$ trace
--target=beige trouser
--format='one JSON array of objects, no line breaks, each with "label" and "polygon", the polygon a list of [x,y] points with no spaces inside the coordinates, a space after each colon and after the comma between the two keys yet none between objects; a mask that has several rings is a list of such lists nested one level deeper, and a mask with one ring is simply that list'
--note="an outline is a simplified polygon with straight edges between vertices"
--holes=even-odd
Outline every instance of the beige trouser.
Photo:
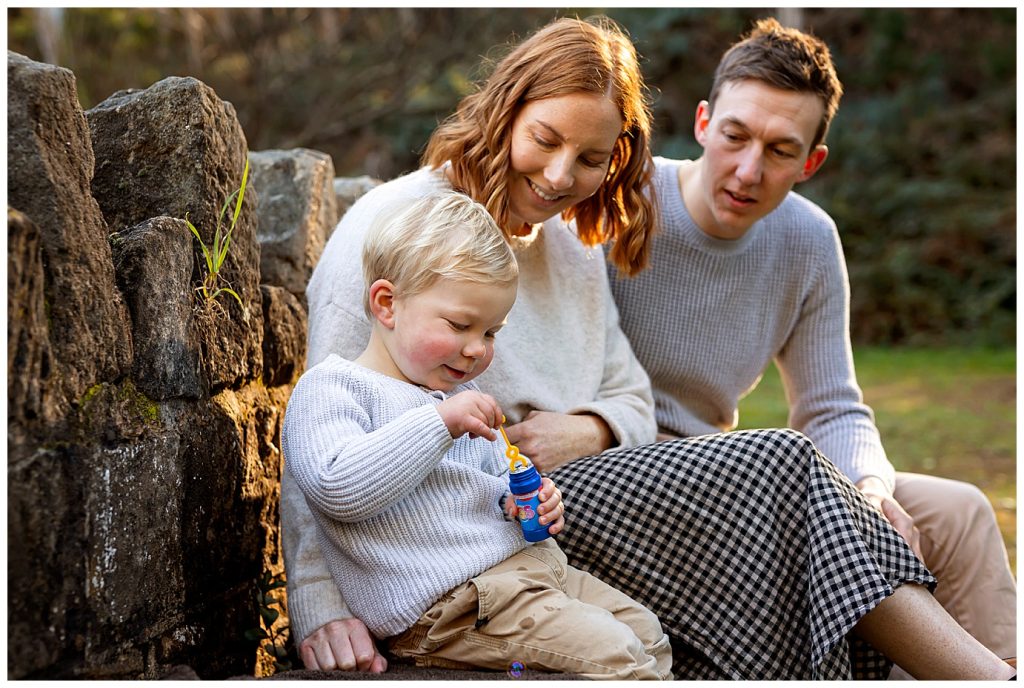
[{"label": "beige trouser", "polygon": [[480,667],[507,671],[517,662],[525,668],[575,674],[591,679],[671,679],[671,647],[656,616],[640,604],[590,575],[569,566],[563,553],[552,540],[543,541],[528,548],[454,589],[427,610],[412,628],[388,640],[389,650],[397,657],[413,658],[418,665],[457,668]]},{"label": "beige trouser", "polygon": [[[938,580],[935,597],[953,618],[979,641],[1001,658],[1016,657],[1016,589],[1002,537],[992,508],[986,496],[977,487],[964,482],[917,474],[897,472],[894,497],[912,517],[921,535],[921,546],[925,564]],[[897,669],[890,678],[905,678],[905,674]]]}]

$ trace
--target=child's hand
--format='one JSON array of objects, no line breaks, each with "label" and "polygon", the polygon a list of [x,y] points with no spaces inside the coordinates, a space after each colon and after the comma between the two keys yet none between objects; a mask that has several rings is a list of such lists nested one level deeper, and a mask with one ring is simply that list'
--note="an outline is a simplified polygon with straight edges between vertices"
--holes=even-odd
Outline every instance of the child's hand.
[{"label": "child's hand", "polygon": [[472,437],[480,436],[492,441],[498,437],[492,429],[499,425],[503,416],[500,407],[494,398],[477,391],[467,390],[450,397],[436,406],[437,410],[453,438],[457,438],[467,433]]},{"label": "child's hand", "polygon": [[560,492],[549,478],[543,476],[541,489],[539,494],[540,504],[538,508],[540,516],[539,522],[544,525],[551,524],[548,531],[551,535],[555,535],[562,531],[565,525],[564,516],[565,509]]}]

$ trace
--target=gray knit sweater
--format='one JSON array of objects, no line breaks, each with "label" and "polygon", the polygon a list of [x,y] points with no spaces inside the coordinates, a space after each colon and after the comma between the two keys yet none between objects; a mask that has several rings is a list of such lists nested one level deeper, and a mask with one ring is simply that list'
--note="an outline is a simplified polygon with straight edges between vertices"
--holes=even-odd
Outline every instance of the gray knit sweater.
[{"label": "gray knit sweater", "polygon": [[853,482],[872,474],[893,487],[895,473],[883,450],[870,407],[865,405],[855,377],[849,334],[849,284],[839,236],[834,222],[822,209],[794,192],[737,241],[709,237],[694,223],[683,202],[678,181],[679,162],[658,157],[656,161],[655,187],[659,205],[660,226],[653,245],[651,267],[633,279],[617,276],[609,266],[612,291],[620,310],[621,324],[653,386],[659,427],[670,434],[691,436],[730,430],[738,423],[738,401],[756,385],[773,359],[780,371],[790,405],[789,426],[805,433]]},{"label": "gray knit sweater", "polygon": [[[444,593],[495,565],[527,546],[517,523],[505,521],[500,501],[507,489],[507,464],[497,443],[466,435],[454,441],[435,407],[448,396],[400,381],[333,355],[303,374],[289,401],[282,433],[285,459],[314,516],[324,558],[338,587],[343,590],[349,607],[378,638],[394,635],[407,629]],[[451,394],[475,387],[472,383],[454,388]]]}]

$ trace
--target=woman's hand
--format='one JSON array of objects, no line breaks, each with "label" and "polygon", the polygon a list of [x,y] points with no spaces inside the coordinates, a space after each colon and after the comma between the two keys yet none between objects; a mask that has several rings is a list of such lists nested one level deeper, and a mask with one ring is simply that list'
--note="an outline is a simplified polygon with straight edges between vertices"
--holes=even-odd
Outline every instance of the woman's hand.
[{"label": "woman's hand", "polygon": [[597,415],[589,414],[571,415],[549,412],[531,411],[522,422],[507,427],[506,432],[510,441],[518,447],[521,453],[528,457],[540,472],[548,472],[575,459],[600,453],[613,445],[614,436],[606,422]]},{"label": "woman's hand", "polygon": [[373,639],[364,623],[356,618],[332,621],[320,627],[301,642],[299,646],[299,652],[306,669],[329,671],[337,670],[348,671],[356,670],[373,673],[384,673],[387,668],[387,659],[378,652]]}]

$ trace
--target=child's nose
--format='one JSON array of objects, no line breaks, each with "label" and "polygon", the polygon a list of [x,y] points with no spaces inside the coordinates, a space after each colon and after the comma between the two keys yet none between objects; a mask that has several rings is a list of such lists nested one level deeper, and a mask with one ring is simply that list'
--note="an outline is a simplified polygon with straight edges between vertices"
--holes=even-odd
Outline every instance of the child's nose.
[{"label": "child's nose", "polygon": [[469,358],[477,359],[483,357],[486,352],[486,345],[483,339],[478,338],[474,338],[467,342],[463,349],[463,355]]}]

